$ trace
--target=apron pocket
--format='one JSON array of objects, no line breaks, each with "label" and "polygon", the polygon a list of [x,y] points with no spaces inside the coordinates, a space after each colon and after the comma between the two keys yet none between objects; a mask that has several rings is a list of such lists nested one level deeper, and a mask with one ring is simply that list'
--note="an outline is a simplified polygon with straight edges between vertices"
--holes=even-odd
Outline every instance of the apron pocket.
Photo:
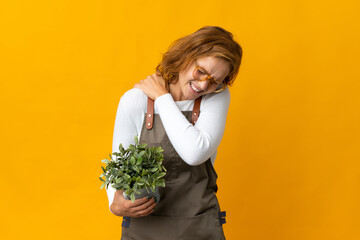
[{"label": "apron pocket", "polygon": [[130,228],[123,228],[122,236],[121,240],[223,240],[225,239],[222,226],[219,221],[218,210],[214,210],[192,217],[167,217],[152,215],[140,218],[131,218]]},{"label": "apron pocket", "polygon": [[191,218],[183,218],[179,221],[182,227],[179,230],[177,239],[186,240],[221,240],[225,239],[222,226],[221,226],[218,215],[219,211],[217,210],[213,210],[201,214]]}]

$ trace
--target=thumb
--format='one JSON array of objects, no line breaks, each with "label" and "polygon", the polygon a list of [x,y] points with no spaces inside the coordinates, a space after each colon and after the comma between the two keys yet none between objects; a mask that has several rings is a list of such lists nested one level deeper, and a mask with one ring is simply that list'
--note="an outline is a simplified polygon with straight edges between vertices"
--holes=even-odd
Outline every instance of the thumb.
[{"label": "thumb", "polygon": [[115,195],[122,195],[123,194],[123,190],[116,190],[115,193]]}]

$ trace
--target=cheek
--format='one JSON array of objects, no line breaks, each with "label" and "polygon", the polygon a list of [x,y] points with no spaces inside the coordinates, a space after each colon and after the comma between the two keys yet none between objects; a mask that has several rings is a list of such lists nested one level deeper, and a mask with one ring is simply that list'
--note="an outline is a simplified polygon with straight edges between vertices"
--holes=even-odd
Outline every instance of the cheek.
[{"label": "cheek", "polygon": [[216,86],[209,86],[206,93],[211,93],[215,91],[216,90]]},{"label": "cheek", "polygon": [[189,81],[193,80],[192,74],[184,73],[180,73],[179,76],[179,81],[181,85],[186,85]]}]

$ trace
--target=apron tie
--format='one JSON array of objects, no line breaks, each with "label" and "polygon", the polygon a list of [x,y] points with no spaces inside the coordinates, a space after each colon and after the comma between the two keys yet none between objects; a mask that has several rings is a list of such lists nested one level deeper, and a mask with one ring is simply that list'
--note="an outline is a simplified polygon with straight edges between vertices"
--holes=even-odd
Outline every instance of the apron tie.
[{"label": "apron tie", "polygon": [[123,227],[129,228],[130,226],[130,222],[131,218],[129,217],[123,216],[122,228]]},{"label": "apron tie", "polygon": [[226,215],[226,211],[221,211],[218,213],[220,225],[222,225],[226,223],[226,218],[225,220]]}]

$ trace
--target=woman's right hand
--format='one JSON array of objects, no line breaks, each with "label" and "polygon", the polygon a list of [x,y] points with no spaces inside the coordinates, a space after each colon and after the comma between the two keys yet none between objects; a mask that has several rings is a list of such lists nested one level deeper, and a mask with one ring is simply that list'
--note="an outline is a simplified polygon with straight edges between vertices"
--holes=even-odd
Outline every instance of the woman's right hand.
[{"label": "woman's right hand", "polygon": [[114,195],[114,199],[110,207],[110,209],[115,215],[120,216],[135,217],[133,218],[142,217],[151,214],[155,209],[156,204],[157,200],[153,198],[153,197],[149,199],[146,197],[140,199],[136,199],[133,203],[131,200],[126,200],[123,196],[123,191],[121,190],[117,190]]}]

